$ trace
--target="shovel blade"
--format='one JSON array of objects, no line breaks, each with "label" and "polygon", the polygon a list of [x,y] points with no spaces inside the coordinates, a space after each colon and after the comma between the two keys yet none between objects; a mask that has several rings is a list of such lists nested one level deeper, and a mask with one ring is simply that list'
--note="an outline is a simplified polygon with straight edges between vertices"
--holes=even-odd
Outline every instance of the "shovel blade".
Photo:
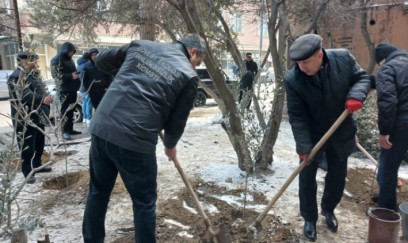
[{"label": "shovel blade", "polygon": [[232,243],[232,242],[229,235],[226,230],[224,225],[219,225],[221,226],[216,225],[218,226],[213,226],[212,229],[214,230],[214,234],[211,233],[210,230],[207,229],[202,238],[204,243]]}]

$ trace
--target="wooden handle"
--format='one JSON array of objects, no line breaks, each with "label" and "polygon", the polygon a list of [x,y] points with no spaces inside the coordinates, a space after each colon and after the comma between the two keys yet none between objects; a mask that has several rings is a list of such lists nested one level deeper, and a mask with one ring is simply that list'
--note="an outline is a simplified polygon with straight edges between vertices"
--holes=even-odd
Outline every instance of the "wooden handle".
[{"label": "wooden handle", "polygon": [[[307,161],[303,161],[292,173],[290,176],[282,186],[278,192],[272,199],[268,204],[262,213],[257,217],[255,221],[251,226],[252,227],[256,226],[258,224],[264,219],[266,215],[287,188],[307,164]],[[349,114],[348,110],[346,109],[345,109],[338,119],[335,122],[319,141],[314,147],[309,155],[308,160],[310,160],[313,158],[323,145],[330,137],[336,130]]]},{"label": "wooden handle", "polygon": [[357,141],[356,146],[372,161],[377,167],[378,163],[365,149],[364,149]]},{"label": "wooden handle", "polygon": [[[206,226],[210,234],[213,236],[212,239],[214,243],[218,243],[218,241],[216,237],[215,238],[216,233],[214,230],[212,225],[208,217],[202,207],[193,189],[184,172],[181,167],[179,162],[177,158],[173,158],[172,160],[181,177],[189,192],[192,197],[197,209],[198,209],[199,213],[203,219]],[[158,134],[162,141],[163,141],[164,137],[163,133],[161,132]]]}]

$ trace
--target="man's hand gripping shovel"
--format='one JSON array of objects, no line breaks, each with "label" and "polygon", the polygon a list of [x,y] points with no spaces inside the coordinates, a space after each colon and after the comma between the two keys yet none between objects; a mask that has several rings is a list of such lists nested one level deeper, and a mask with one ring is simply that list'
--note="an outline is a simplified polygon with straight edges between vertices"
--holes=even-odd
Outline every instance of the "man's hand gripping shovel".
[{"label": "man's hand gripping shovel", "polygon": [[[231,241],[229,237],[226,233],[223,225],[219,226],[213,226],[210,221],[208,217],[202,207],[191,185],[183,171],[177,158],[173,158],[172,160],[182,179],[190,194],[193,198],[193,200],[200,215],[202,217],[206,227],[206,231],[204,234],[203,238],[206,240],[211,241],[214,243],[231,243]],[[163,140],[163,135],[160,131],[159,135],[162,140]]]},{"label": "man's hand gripping shovel", "polygon": [[292,173],[290,176],[282,186],[276,195],[273,197],[264,210],[255,220],[248,228],[255,233],[259,230],[261,230],[261,222],[263,221],[267,214],[281,196],[283,193],[296,177],[308,163],[308,161],[312,160],[316,154],[327,141],[349,114],[348,110],[346,108],[335,122],[314,147],[310,153],[308,158],[301,163]]}]

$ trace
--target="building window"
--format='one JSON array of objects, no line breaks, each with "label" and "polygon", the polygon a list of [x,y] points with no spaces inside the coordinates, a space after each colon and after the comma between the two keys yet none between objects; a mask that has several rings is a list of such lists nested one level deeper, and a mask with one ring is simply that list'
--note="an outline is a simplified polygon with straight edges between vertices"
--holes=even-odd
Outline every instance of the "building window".
[{"label": "building window", "polygon": [[264,37],[268,37],[268,21],[267,17],[262,17],[261,19],[260,17],[259,23],[258,34],[260,37],[261,33],[261,29],[262,31],[263,38]]},{"label": "building window", "polygon": [[242,13],[240,12],[236,13],[234,13],[231,19],[231,27],[233,32],[240,33],[242,32]]}]

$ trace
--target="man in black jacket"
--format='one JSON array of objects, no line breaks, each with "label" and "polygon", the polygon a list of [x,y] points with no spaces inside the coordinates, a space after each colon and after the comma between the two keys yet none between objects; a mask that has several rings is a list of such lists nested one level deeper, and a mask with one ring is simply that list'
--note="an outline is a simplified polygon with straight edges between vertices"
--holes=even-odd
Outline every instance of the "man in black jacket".
[{"label": "man in black jacket", "polygon": [[[48,116],[50,111],[50,105],[53,101],[52,97],[46,94],[45,86],[39,73],[36,69],[38,56],[34,53],[28,52],[21,52],[17,57],[18,65],[17,69],[10,75],[7,82],[10,94],[11,116],[17,139],[18,145],[21,151],[22,165],[22,172],[26,178],[31,170],[41,166],[41,157],[44,151],[45,137],[43,133],[45,125],[48,120]],[[53,169],[47,165],[37,172],[49,172]],[[30,185],[36,181],[34,175],[26,179]],[[24,119],[27,113],[31,113],[29,120]]]},{"label": "man in black jacket", "polygon": [[379,192],[378,203],[380,207],[397,210],[396,189],[396,182],[398,179],[398,170],[404,156],[408,149],[408,141],[407,137],[408,131],[408,52],[401,50],[390,44],[382,43],[375,48],[375,58],[380,67],[376,75],[377,99],[378,113],[379,141],[381,149],[377,179],[379,186]]},{"label": "man in black jacket", "polygon": [[70,135],[82,134],[81,132],[73,130],[73,121],[74,109],[68,109],[70,105],[74,104],[77,100],[77,92],[79,89],[81,83],[76,68],[74,61],[71,59],[76,52],[75,46],[71,42],[66,42],[62,44],[59,52],[51,61],[51,72],[52,76],[55,80],[60,100],[61,100],[61,108],[60,112],[62,118],[65,114],[66,119],[63,128],[63,139],[68,140],[72,139]]},{"label": "man in black jacket", "polygon": [[258,67],[257,63],[253,61],[252,57],[252,53],[246,53],[246,58],[245,56],[244,62],[246,66],[247,71],[251,71],[253,74],[253,76],[257,76],[256,75],[258,71]]},{"label": "man in black jacket", "polygon": [[[369,76],[360,67],[352,55],[346,49],[334,49],[326,50],[322,49],[322,41],[320,35],[308,34],[299,38],[294,42],[289,51],[289,57],[297,64],[284,76],[284,82],[287,93],[287,102],[289,119],[296,143],[296,149],[302,162],[308,159],[308,155],[314,146],[342,113],[346,107],[350,113],[361,108],[370,87]],[[330,230],[336,232],[338,228],[338,223],[333,211],[341,199],[345,185],[345,180],[347,172],[347,159],[354,149],[356,128],[350,115],[340,126],[315,157],[301,172],[299,178],[299,195],[301,216],[305,219],[304,233],[307,238],[312,241],[316,240],[316,222],[318,218],[318,208],[316,200],[317,184],[315,179],[319,162],[324,151],[328,163],[327,174],[325,178],[325,185],[321,205],[322,213]]]},{"label": "man in black jacket", "polygon": [[96,64],[99,69],[116,76],[98,107],[89,129],[92,136],[90,152],[90,187],[83,220],[83,236],[85,242],[103,242],[105,236],[104,221],[110,195],[119,172],[133,202],[135,234],[135,242],[155,243],[156,239],[155,235],[156,219],[155,211],[157,195],[157,168],[155,151],[159,132],[164,129],[164,139],[165,153],[169,159],[176,158],[176,145],[183,133],[186,122],[196,96],[198,79],[194,68],[200,64],[206,51],[205,41],[199,36],[190,34],[171,44],[161,43],[144,40],[135,41],[121,47],[100,53],[97,57]]}]

